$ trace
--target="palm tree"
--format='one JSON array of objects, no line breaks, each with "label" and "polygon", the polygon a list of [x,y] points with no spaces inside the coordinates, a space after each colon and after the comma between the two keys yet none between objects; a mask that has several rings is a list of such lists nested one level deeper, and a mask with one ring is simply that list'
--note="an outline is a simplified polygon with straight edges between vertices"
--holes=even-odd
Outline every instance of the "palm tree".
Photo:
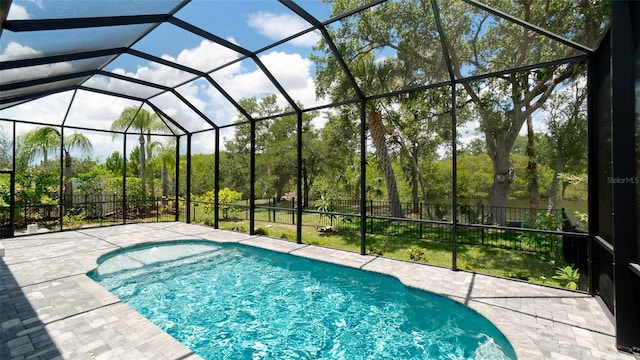
[{"label": "palm tree", "polygon": [[[111,131],[125,131],[130,128],[139,131],[140,155],[140,175],[143,197],[143,203],[146,199],[146,161],[151,159],[151,132],[156,131],[165,132],[169,129],[166,126],[155,113],[151,113],[144,109],[140,109],[135,106],[129,106],[123,110],[118,119],[114,120],[111,126]],[[146,142],[147,147],[144,146]]]},{"label": "palm tree", "polygon": [[48,166],[48,155],[50,151],[55,151],[60,148],[60,132],[56,129],[52,127],[38,127],[20,136],[19,139],[20,146],[19,147],[21,156],[28,162],[33,161],[38,156],[43,156],[43,166],[46,170]]},{"label": "palm tree", "polygon": [[170,170],[175,170],[176,156],[175,155],[176,150],[174,138],[169,138],[164,143],[155,141],[151,143],[151,148],[155,150],[157,147],[158,153],[151,161],[160,165],[161,167],[162,197],[165,198],[169,195],[169,183],[168,179]]},{"label": "palm tree", "polygon": [[[386,138],[388,132],[385,126],[385,104],[379,100],[369,100],[366,104],[366,120],[378,161],[384,176],[389,200],[391,216],[400,218],[404,216],[400,200],[394,171]],[[355,77],[361,81],[362,87],[367,89],[371,92],[380,91],[391,91],[399,87],[402,80],[397,71],[398,65],[392,61],[388,59],[383,62],[376,62],[372,56],[365,56],[352,65],[352,71]],[[334,90],[333,96],[341,99],[348,96],[344,95],[349,91],[350,85],[346,79],[341,79]]]},{"label": "palm tree", "polygon": [[75,132],[64,137],[63,145],[64,155],[64,168],[65,188],[64,192],[65,196],[65,206],[71,206],[72,202],[73,188],[71,180],[72,172],[70,150],[73,149],[77,149],[85,153],[90,153],[93,149],[90,140],[82,134]]},{"label": "palm tree", "polygon": [[[36,156],[41,155],[43,158],[43,168],[48,168],[48,155],[50,151],[55,151],[60,149],[60,144],[61,134],[59,130],[53,127],[46,127],[38,127],[20,136],[20,149],[21,157],[28,162],[32,161]],[[72,162],[70,152],[74,148],[89,153],[92,149],[92,145],[89,139],[80,133],[74,133],[65,137],[63,142],[64,160],[65,205],[69,205],[73,192],[71,180],[72,172]]]}]

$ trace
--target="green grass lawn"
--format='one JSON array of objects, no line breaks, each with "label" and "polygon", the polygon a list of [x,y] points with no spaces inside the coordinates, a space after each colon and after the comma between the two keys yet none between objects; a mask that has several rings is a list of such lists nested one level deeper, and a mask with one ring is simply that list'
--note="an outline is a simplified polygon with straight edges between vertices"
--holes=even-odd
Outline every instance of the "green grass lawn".
[{"label": "green grass lawn", "polygon": [[[561,280],[553,279],[557,267],[555,259],[550,254],[519,251],[486,246],[472,245],[457,245],[457,269],[504,277],[513,278],[560,287],[566,285]],[[452,249],[449,243],[433,241],[426,239],[412,239],[394,236],[374,235],[368,234],[366,247],[367,253],[402,260],[419,262],[433,265],[451,268],[452,264]],[[312,226],[302,226],[302,238],[304,243],[360,253],[360,237],[358,233],[350,231],[326,232],[319,232],[317,228]],[[286,225],[260,221],[256,221],[255,226],[257,231],[269,237],[295,241],[296,233],[296,225]],[[220,228],[247,233],[249,228],[249,223],[246,219],[241,221],[219,221]]]}]

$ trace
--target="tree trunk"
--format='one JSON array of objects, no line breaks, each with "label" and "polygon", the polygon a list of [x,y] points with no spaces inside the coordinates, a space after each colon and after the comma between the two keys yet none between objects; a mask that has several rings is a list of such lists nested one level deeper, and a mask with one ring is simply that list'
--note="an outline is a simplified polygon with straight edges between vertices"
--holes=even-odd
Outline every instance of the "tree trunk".
[{"label": "tree trunk", "polygon": [[532,118],[530,114],[527,118],[527,143],[526,154],[528,159],[527,168],[527,175],[529,195],[530,212],[534,213],[538,207],[538,184],[537,163],[535,158],[534,141],[534,134]]},{"label": "tree trunk", "polygon": [[397,186],[394,173],[390,161],[386,144],[384,127],[382,121],[382,116],[378,111],[372,108],[368,113],[368,120],[369,130],[371,134],[373,144],[376,150],[376,154],[380,163],[385,179],[390,205],[391,216],[399,218],[404,217],[401,205],[399,198]]},{"label": "tree trunk", "polygon": [[417,214],[418,214],[420,210],[419,207],[419,193],[418,186],[419,188],[418,174],[417,170],[413,166],[412,168],[411,178],[412,194],[412,198],[413,208],[412,213]]},{"label": "tree trunk", "polygon": [[[423,205],[425,209],[425,214],[427,219],[430,220],[434,220],[434,219],[432,212],[430,206],[429,208],[428,197],[426,187],[426,185],[422,177],[419,177],[419,183],[423,198]],[[436,220],[441,220],[439,219],[435,219]]]},{"label": "tree trunk", "polygon": [[310,186],[307,173],[307,169],[304,165],[302,169],[303,181],[303,208],[307,208],[309,205],[309,196]]},{"label": "tree trunk", "polygon": [[[152,180],[155,178],[154,169],[153,163],[151,162],[152,156],[153,158],[152,151],[153,147],[151,139],[150,129],[147,129],[147,136],[146,145],[147,146],[146,153],[146,159],[148,163],[149,161],[149,167],[148,171],[150,172],[151,178]],[[156,198],[155,189],[153,185],[153,181],[152,181],[151,188],[150,187],[151,198],[154,199]]]},{"label": "tree trunk", "polygon": [[558,174],[564,171],[565,166],[567,162],[567,158],[561,155],[559,150],[558,152],[554,172],[551,185],[550,190],[547,209],[548,212],[551,212],[555,207],[557,197],[559,182]]},{"label": "tree trunk", "polygon": [[140,148],[140,173],[142,192],[142,196],[143,206],[145,205],[146,199],[146,180],[145,163],[146,159],[145,154],[145,139],[142,133],[141,133],[139,138]]},{"label": "tree trunk", "polygon": [[510,162],[510,152],[513,142],[508,139],[508,134],[496,134],[493,138],[494,142],[493,145],[488,146],[493,165],[494,180],[492,186],[490,196],[490,206],[491,222],[494,224],[503,225],[507,225],[507,215],[506,208],[510,186],[515,178],[515,172]]},{"label": "tree trunk", "polygon": [[165,199],[168,195],[168,174],[167,165],[165,161],[161,169],[162,193],[162,195]]},{"label": "tree trunk", "polygon": [[72,200],[73,192],[73,185],[71,181],[72,172],[71,163],[71,158],[69,152],[65,149],[65,154],[64,180],[65,187],[64,190],[64,198],[63,202],[65,209],[62,211],[65,211],[73,206],[73,198]]}]

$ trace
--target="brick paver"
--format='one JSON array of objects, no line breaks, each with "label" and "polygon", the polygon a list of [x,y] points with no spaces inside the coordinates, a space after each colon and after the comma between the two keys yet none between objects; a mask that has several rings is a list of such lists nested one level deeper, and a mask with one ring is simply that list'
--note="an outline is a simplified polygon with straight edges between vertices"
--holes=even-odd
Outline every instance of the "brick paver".
[{"label": "brick paver", "polygon": [[613,324],[605,311],[595,298],[585,294],[494,277],[372,256],[368,256],[285,241],[218,230],[206,226],[177,223],[134,224],[25,236],[1,241],[6,255],[0,258],[0,359],[195,359],[200,358],[87,277],[86,273],[95,268],[98,257],[117,248],[148,242],[172,240],[204,239],[214,241],[237,242],[395,276],[407,285],[445,295],[474,309],[494,323],[509,339],[520,359],[615,359],[634,360],[634,356],[616,350]]}]

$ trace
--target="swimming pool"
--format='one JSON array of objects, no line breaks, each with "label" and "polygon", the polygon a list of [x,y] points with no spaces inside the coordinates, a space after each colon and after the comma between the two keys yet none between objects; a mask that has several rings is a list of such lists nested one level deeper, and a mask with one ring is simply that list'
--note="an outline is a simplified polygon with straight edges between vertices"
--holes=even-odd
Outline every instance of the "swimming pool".
[{"label": "swimming pool", "polygon": [[99,267],[88,275],[144,316],[205,359],[516,359],[514,350],[502,333],[486,319],[471,309],[449,299],[427,292],[406,287],[393,277],[238,244],[220,244],[203,241],[183,241],[145,245],[122,249],[105,255],[98,260]]}]

